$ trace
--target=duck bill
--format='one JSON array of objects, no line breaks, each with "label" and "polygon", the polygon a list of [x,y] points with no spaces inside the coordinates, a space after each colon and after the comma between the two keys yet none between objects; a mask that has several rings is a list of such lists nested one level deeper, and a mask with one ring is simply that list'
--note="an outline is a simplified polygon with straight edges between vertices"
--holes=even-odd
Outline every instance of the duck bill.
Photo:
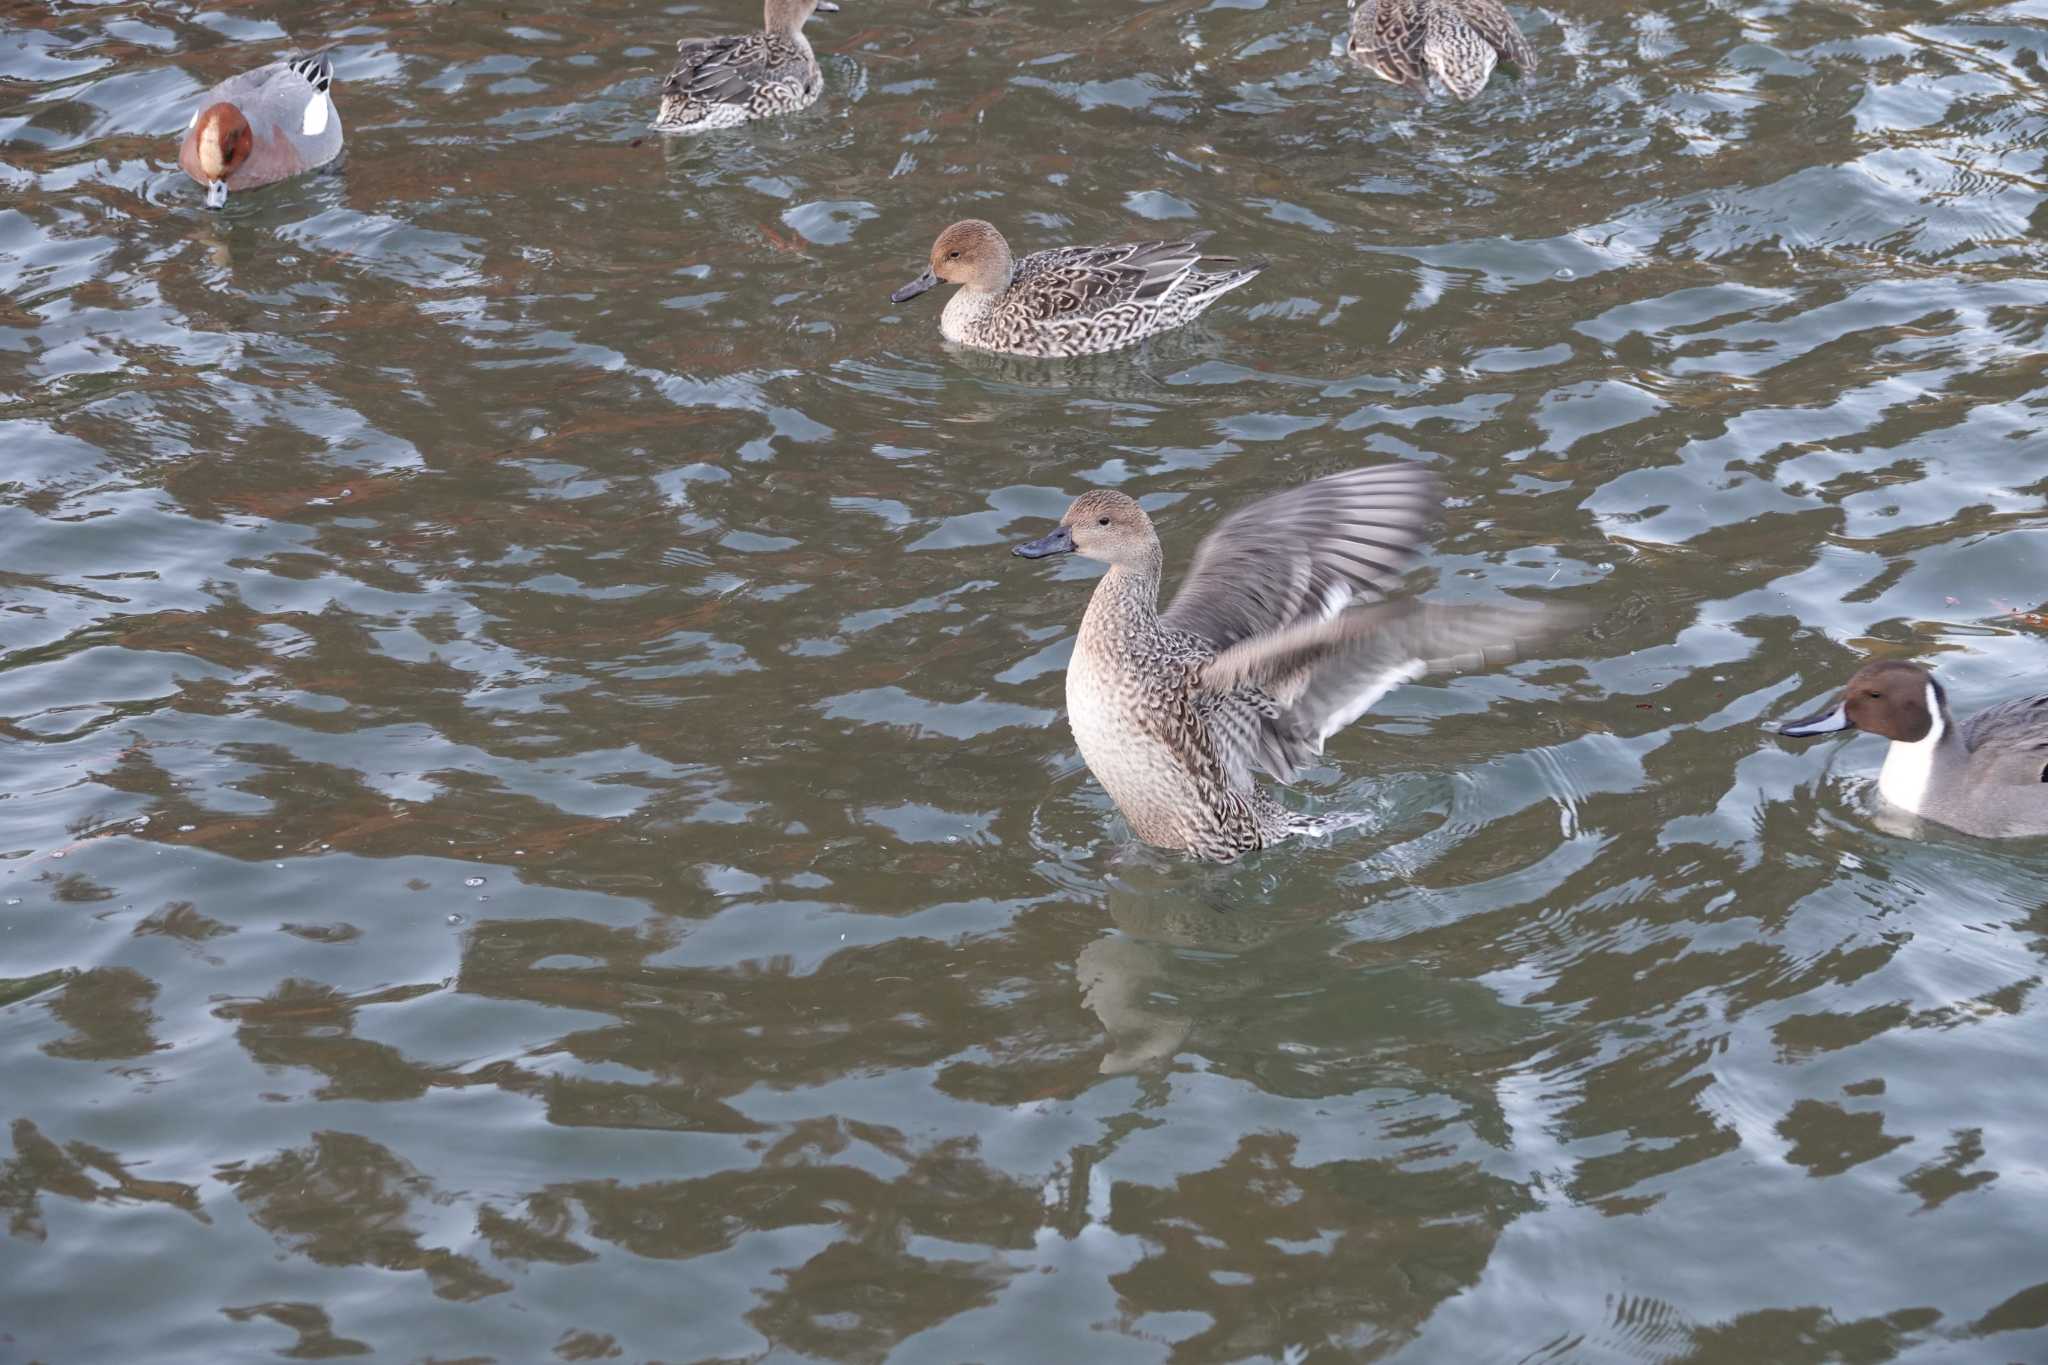
[{"label": "duck bill", "polygon": [[1012,550],[1015,556],[1030,559],[1039,559],[1074,552],[1076,548],[1071,529],[1063,525],[1041,538],[1017,546]]},{"label": "duck bill", "polygon": [[207,208],[216,210],[224,207],[228,197],[228,188],[224,179],[213,181],[207,185],[204,202]]},{"label": "duck bill", "polygon": [[1802,719],[1785,722],[1778,726],[1778,734],[1788,737],[1807,737],[1839,732],[1853,728],[1847,713],[1845,702],[1840,702],[1819,713]]},{"label": "duck bill", "polygon": [[928,268],[915,279],[893,292],[890,297],[892,303],[901,304],[913,299],[935,287],[939,282],[936,275]]}]

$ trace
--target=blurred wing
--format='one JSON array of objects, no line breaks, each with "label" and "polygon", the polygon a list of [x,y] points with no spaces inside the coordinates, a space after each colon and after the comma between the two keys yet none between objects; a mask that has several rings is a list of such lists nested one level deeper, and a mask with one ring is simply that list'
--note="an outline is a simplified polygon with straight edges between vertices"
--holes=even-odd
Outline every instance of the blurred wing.
[{"label": "blurred wing", "polygon": [[1198,546],[1186,576],[1161,622],[1198,635],[1219,653],[1252,637],[1308,621],[1321,621],[1355,603],[1377,601],[1398,582],[1419,553],[1428,523],[1440,502],[1436,477],[1420,465],[1401,463],[1328,476],[1249,504],[1225,519]]},{"label": "blurred wing", "polygon": [[1226,766],[1236,769],[1257,766],[1284,783],[1322,751],[1326,739],[1359,717],[1395,687],[1430,674],[1479,669],[1514,662],[1529,644],[1567,628],[1584,618],[1573,610],[1452,606],[1407,601],[1353,608],[1324,621],[1312,621],[1248,640],[1220,653],[1201,672],[1204,686],[1222,692],[1253,687],[1272,700],[1274,713],[1240,737],[1240,753],[1223,756]]}]

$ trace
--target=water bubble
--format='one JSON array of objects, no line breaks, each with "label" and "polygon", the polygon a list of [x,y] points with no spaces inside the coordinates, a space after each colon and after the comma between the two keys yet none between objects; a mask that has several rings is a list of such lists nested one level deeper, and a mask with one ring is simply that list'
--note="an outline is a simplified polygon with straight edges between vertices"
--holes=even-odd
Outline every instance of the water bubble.
[{"label": "water bubble", "polygon": [[191,832],[195,830],[196,826],[192,824],[183,824],[178,827],[179,832]]},{"label": "water bubble", "polygon": [[459,913],[449,913],[446,918],[449,925],[459,925],[464,922],[464,916]]},{"label": "water bubble", "polygon": [[472,888],[484,885],[487,880],[481,876],[472,876],[464,879],[464,885]]},{"label": "water bubble", "polygon": [[8,907],[18,906],[22,903],[22,899],[18,897],[8,898],[5,903]]},{"label": "water bubble", "polygon": [[283,870],[285,866],[283,862],[274,863],[274,869]]},{"label": "water bubble", "polygon": [[1574,272],[1569,268],[1559,268],[1555,273],[1555,278],[1566,280],[1574,278]]},{"label": "water bubble", "polygon": [[67,850],[60,849],[52,852],[49,856],[54,859],[61,859],[66,856]]},{"label": "water bubble", "polygon": [[130,827],[136,829],[142,829],[147,827],[152,817],[145,815],[133,818],[130,822]]}]

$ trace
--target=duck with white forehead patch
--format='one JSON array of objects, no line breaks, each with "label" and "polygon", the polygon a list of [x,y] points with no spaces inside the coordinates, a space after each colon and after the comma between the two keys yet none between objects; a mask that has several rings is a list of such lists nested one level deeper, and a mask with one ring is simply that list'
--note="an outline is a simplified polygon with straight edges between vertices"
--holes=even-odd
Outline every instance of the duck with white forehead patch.
[{"label": "duck with white forehead patch", "polygon": [[231,78],[210,89],[190,121],[178,155],[181,168],[205,188],[208,208],[223,208],[230,191],[240,192],[289,178],[332,161],[343,149],[342,125],[332,99],[333,67],[325,55],[317,55],[276,62]]},{"label": "duck with white forehead patch", "polygon": [[1171,605],[1157,606],[1164,558],[1151,519],[1135,500],[1104,489],[1077,497],[1056,530],[1013,551],[1032,560],[1072,552],[1110,565],[1089,599],[1065,678],[1069,722],[1083,758],[1141,840],[1219,862],[1327,824],[1289,811],[1256,784],[1256,769],[1286,783],[1323,751],[1324,742],[1395,687],[1429,673],[1511,660],[1520,645],[1566,626],[1577,614],[1567,610],[1457,606],[1384,599],[1417,557],[1440,498],[1435,476],[1418,465],[1397,464],[1328,476],[1252,503],[1228,516],[1202,541]]},{"label": "duck with white forehead patch", "polygon": [[1945,690],[1925,666],[1911,661],[1880,660],[1861,667],[1832,705],[1812,716],[1778,725],[1779,734],[1794,738],[1859,729],[1891,740],[1879,779],[1879,792],[1886,802],[1909,813],[1978,837],[1998,838],[2048,835],[2048,694],[2019,698],[1988,708],[1958,723],[1949,711]]}]

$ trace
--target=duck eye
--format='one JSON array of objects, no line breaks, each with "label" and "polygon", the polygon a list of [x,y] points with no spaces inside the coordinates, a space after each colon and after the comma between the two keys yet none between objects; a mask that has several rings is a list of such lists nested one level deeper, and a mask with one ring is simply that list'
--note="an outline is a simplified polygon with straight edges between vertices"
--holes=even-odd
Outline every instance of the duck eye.
[{"label": "duck eye", "polygon": [[1881,699],[1882,695],[1879,691],[1874,690],[1870,690],[1865,693],[1866,697],[1870,699]]},{"label": "duck eye", "polygon": [[958,249],[948,252],[948,259],[957,259],[962,254]]},{"label": "duck eye", "polygon": [[1099,520],[1098,525],[1103,526],[1107,526],[1111,524],[1111,518],[1105,516]]}]

